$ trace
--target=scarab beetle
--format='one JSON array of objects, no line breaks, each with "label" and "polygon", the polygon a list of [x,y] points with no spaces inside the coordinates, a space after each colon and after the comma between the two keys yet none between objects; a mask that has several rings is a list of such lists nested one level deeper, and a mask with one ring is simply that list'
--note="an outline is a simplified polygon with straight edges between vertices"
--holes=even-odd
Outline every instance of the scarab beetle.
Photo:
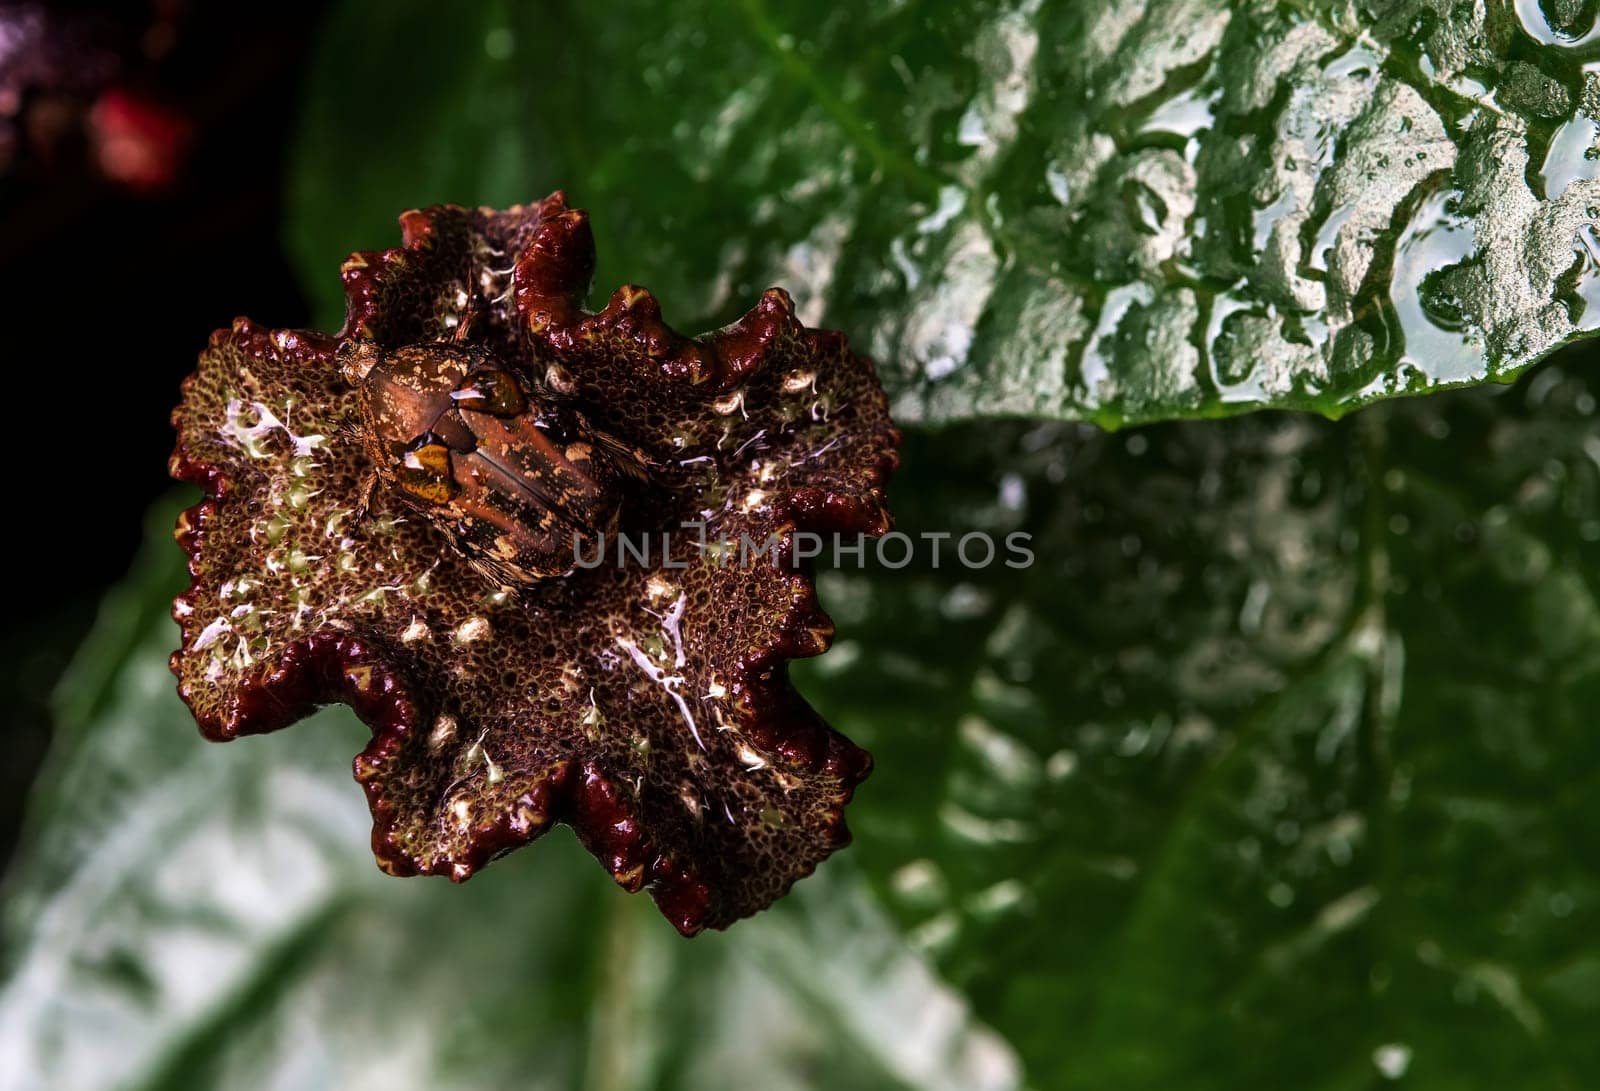
[{"label": "scarab beetle", "polygon": [[370,340],[347,341],[339,353],[344,376],[356,389],[356,410],[349,427],[373,463],[365,494],[369,503],[377,489],[441,527],[468,562],[499,585],[525,585],[573,571],[578,549],[616,531],[630,485],[647,479],[649,462],[642,452],[595,428],[576,409],[553,398],[539,396],[507,364],[482,347],[454,342],[416,344],[385,352]]}]

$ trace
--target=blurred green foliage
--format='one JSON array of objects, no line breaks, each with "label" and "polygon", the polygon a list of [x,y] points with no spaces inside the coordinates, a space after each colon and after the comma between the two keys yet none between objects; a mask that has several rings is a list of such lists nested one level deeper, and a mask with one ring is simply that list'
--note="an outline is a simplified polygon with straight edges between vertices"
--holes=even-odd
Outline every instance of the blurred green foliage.
[{"label": "blurred green foliage", "polygon": [[1378,1086],[1393,1068],[1414,1088],[1585,1087],[1600,1060],[1600,1039],[1587,1031],[1600,1013],[1600,829],[1590,816],[1600,784],[1600,605],[1600,433],[1593,359],[1542,370],[1510,391],[1475,391],[1374,408],[1335,424],[1290,414],[1161,426],[1114,436],[1074,426],[966,427],[914,438],[894,504],[902,529],[1029,530],[1040,562],[1022,573],[998,568],[830,574],[822,587],[843,639],[801,679],[834,724],[875,751],[879,769],[854,811],[855,856],[908,934],[1017,1053],[1032,1084],[1052,1088],[1338,1088]]},{"label": "blurred green foliage", "polygon": [[381,877],[367,858],[364,807],[345,766],[362,730],[340,709],[282,736],[209,747],[195,737],[163,663],[175,637],[164,604],[181,579],[163,532],[62,688],[62,745],[34,803],[35,828],[6,906],[11,975],[0,1001],[0,1042],[25,1086],[346,1086],[376,1077],[403,1086],[1301,1088],[1583,1086],[1600,1059],[1591,1029],[1600,1010],[1600,838],[1588,814],[1600,784],[1600,747],[1590,715],[1600,697],[1600,462],[1596,376],[1547,367],[1509,391],[1463,392],[1366,411],[1338,424],[1279,414],[1104,434],[1084,425],[969,427],[913,436],[892,498],[905,530],[1027,530],[1039,562],[1028,571],[932,566],[824,574],[823,599],[839,620],[840,643],[799,679],[834,724],[874,749],[880,765],[851,809],[858,842],[770,911],[723,934],[683,942],[642,900],[619,893],[563,832],[494,866],[465,886]]}]

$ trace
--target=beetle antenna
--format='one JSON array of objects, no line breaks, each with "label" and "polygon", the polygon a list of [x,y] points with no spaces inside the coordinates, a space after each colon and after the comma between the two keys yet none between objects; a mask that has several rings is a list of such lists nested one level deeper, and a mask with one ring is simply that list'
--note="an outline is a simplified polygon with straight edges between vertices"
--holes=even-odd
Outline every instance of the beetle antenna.
[{"label": "beetle antenna", "polygon": [[480,295],[472,279],[469,258],[469,271],[465,281],[465,289],[468,297],[458,323],[450,338],[451,342],[459,344],[467,340],[471,333],[473,325],[479,314],[478,304]]}]

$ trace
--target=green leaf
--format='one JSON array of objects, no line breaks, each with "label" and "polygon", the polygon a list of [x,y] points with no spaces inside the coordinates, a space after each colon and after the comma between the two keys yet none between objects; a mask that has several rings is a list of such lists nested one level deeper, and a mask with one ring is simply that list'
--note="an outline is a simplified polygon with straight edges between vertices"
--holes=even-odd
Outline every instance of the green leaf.
[{"label": "green leaf", "polygon": [[1370,410],[1335,424],[1295,415],[1257,415],[1221,424],[1171,424],[1111,437],[1088,426],[964,427],[913,437],[894,501],[901,531],[1032,533],[1033,568],[967,570],[948,542],[940,566],[832,574],[820,587],[842,639],[801,681],[836,727],[874,751],[878,768],[853,808],[854,852],[907,932],[1020,1055],[1032,1085],[1055,1088],[1348,1088],[1381,1086],[1387,1074],[1422,1088],[1588,1087],[1600,1062],[1600,959],[1593,938],[1600,925],[1600,729],[1600,431],[1595,414],[1600,382],[1590,358],[1583,374],[1547,368],[1513,389],[1454,394]]},{"label": "green leaf", "polygon": [[[181,578],[167,542],[115,598],[62,692],[60,749],[34,800],[32,829],[6,891],[0,1050],[18,1087],[411,1086],[1250,1089],[1377,1088],[1394,1076],[1417,1088],[1586,1087],[1600,1060],[1600,955],[1600,832],[1591,815],[1599,794],[1600,574],[1600,375],[1547,368],[1517,386],[1382,406],[1336,424],[1291,414],[1158,426],[1116,436],[1075,425],[967,426],[913,435],[894,497],[904,534],[951,531],[939,564],[824,573],[823,600],[839,620],[840,642],[800,680],[834,724],[875,750],[879,767],[850,810],[858,841],[771,910],[726,932],[683,942],[640,900],[615,891],[560,832],[461,885],[380,876],[367,853],[368,816],[347,764],[365,732],[341,710],[307,730],[213,746],[199,741],[163,663],[175,637],[163,603]],[[1030,534],[1031,568],[966,568],[959,536]]]},{"label": "green leaf", "polygon": [[1600,78],[1584,69],[1598,55],[1592,5],[1576,3],[1445,4],[1442,0],[988,0],[812,4],[759,0],[490,3],[441,14],[436,4],[345,0],[328,18],[311,74],[292,187],[293,248],[330,324],[339,321],[336,269],[346,252],[391,244],[398,211],[436,201],[506,205],[560,186],[595,215],[601,290],[628,280],[652,286],[681,327],[727,322],[772,282],[790,289],[807,321],[843,328],[878,359],[904,422],[1031,414],[1115,424],[1290,406],[1336,415],[1370,399],[1511,377],[1556,346],[1600,327]]},{"label": "green leaf", "polygon": [[8,880],[4,925],[7,973],[0,987],[0,1085],[9,1088],[385,1087],[726,1088],[762,1088],[1016,1088],[1016,1057],[910,949],[855,868],[833,864],[806,882],[803,894],[731,932],[685,942],[645,901],[612,887],[569,834],[554,834],[460,888],[441,881],[389,879],[372,864],[367,809],[348,766],[366,731],[342,708],[321,713],[308,730],[214,746],[200,740],[164,662],[178,635],[165,612],[183,577],[166,506],[151,521],[160,531],[130,585],[114,594],[60,694],[59,748],[33,799],[33,827]]}]

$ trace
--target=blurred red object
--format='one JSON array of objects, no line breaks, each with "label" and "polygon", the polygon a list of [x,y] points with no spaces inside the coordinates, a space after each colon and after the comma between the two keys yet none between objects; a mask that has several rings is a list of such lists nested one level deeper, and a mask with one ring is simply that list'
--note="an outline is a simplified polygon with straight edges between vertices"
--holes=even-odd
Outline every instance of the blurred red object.
[{"label": "blurred red object", "polygon": [[173,72],[163,63],[175,45],[183,5],[175,0],[161,0],[145,5],[101,3],[54,7],[34,2],[0,2],[0,175],[21,171],[36,182],[92,172],[140,196],[169,191],[177,180],[196,126],[172,101],[143,88],[167,87]]},{"label": "blurred red object", "polygon": [[145,194],[169,190],[176,180],[193,139],[194,125],[176,110],[152,98],[126,88],[111,88],[98,97],[87,114],[86,125],[90,151],[98,170],[108,179]]}]

